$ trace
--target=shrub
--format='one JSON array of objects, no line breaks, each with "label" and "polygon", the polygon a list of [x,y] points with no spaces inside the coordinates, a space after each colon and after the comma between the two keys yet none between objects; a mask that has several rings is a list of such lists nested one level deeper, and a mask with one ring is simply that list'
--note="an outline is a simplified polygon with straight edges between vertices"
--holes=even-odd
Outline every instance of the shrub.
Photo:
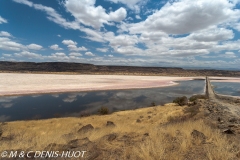
[{"label": "shrub", "polygon": [[151,106],[156,106],[155,102],[153,102],[152,101]]},{"label": "shrub", "polygon": [[99,114],[104,115],[109,114],[109,109],[106,107],[101,107],[98,111]]},{"label": "shrub", "polygon": [[172,103],[177,103],[178,105],[183,106],[188,104],[188,100],[186,96],[182,96],[184,97],[178,97],[172,101],[174,102]]},{"label": "shrub", "polygon": [[189,100],[189,101],[193,102],[198,99],[207,99],[207,96],[205,95],[194,95],[190,97]]},{"label": "shrub", "polygon": [[184,113],[188,114],[192,117],[199,113],[200,111],[200,106],[199,105],[195,105],[193,106],[189,106],[184,109]]}]

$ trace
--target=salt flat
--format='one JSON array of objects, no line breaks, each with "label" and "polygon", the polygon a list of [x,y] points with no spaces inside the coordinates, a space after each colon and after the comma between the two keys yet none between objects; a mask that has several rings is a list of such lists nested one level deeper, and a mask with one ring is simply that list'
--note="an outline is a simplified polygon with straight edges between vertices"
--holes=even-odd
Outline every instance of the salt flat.
[{"label": "salt flat", "polygon": [[69,92],[85,91],[102,90],[126,89],[135,88],[146,88],[161,87],[173,85],[178,84],[172,81],[186,80],[190,80],[195,77],[183,77],[149,76],[135,76],[113,75],[74,75],[52,74],[38,74],[16,73],[0,73],[0,96],[13,95],[33,94],[46,93]]},{"label": "salt flat", "polygon": [[240,77],[210,77],[211,82],[236,82],[240,83]]}]

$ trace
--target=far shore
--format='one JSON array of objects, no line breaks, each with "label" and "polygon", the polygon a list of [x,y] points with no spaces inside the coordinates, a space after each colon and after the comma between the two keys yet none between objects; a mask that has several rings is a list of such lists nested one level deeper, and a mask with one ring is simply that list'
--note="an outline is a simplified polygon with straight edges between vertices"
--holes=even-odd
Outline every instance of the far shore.
[{"label": "far shore", "polygon": [[176,81],[185,81],[195,79],[204,79],[204,77],[181,77],[159,76],[140,76],[118,75],[76,75],[44,74],[38,74],[16,73],[0,73],[0,96],[10,96],[23,95],[36,94],[53,93],[76,92],[89,91],[112,90],[137,89],[144,88],[154,88],[170,86],[177,85]]},{"label": "far shore", "polygon": [[235,82],[240,83],[240,77],[210,77],[210,81],[213,82]]}]

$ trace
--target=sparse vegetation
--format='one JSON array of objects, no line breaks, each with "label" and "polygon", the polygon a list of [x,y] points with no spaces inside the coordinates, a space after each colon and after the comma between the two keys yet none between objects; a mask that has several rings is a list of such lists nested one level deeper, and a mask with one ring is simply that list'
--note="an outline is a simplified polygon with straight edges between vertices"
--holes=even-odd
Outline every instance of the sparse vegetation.
[{"label": "sparse vegetation", "polygon": [[156,106],[155,102],[153,102],[152,101],[151,106]]},{"label": "sparse vegetation", "polygon": [[189,100],[191,102],[193,102],[198,99],[207,99],[207,96],[205,95],[194,95],[190,97]]},{"label": "sparse vegetation", "polygon": [[172,103],[177,103],[178,105],[183,106],[188,104],[188,100],[186,96],[182,96],[184,97],[178,97],[172,101],[174,102]]},{"label": "sparse vegetation", "polygon": [[106,107],[102,106],[98,111],[99,114],[104,115],[105,115],[109,114],[109,109]]},{"label": "sparse vegetation", "polygon": [[199,108],[201,107],[197,104],[189,106],[188,107],[184,108],[183,112],[184,110],[184,114],[185,113],[191,116],[191,117],[194,116],[200,112]]},{"label": "sparse vegetation", "polygon": [[[77,148],[87,150],[86,156],[94,155],[99,159],[128,159],[151,160],[160,159],[164,160],[201,159],[221,160],[236,159],[240,148],[240,144],[235,141],[231,141],[217,129],[215,129],[203,120],[199,115],[200,110],[198,105],[185,106],[181,107],[171,104],[164,106],[158,106],[118,112],[108,115],[99,116],[95,115],[79,118],[65,118],[31,121],[27,121],[9,122],[1,126],[2,130],[1,140],[0,151],[7,150],[27,150],[31,147],[31,150],[44,150],[51,144],[57,149],[63,149],[60,147],[73,147],[73,142]],[[114,125],[111,127],[107,126],[110,120]],[[101,110],[105,110],[106,107],[102,107]],[[9,135],[14,138],[8,139]],[[137,122],[140,116],[141,121]]]}]

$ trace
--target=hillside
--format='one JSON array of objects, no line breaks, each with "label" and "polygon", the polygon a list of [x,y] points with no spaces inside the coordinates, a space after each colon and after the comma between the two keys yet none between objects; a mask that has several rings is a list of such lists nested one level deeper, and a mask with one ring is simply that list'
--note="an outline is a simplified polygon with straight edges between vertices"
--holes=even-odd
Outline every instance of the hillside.
[{"label": "hillside", "polygon": [[1,61],[0,64],[0,72],[56,72],[54,73],[61,72],[66,72],[82,74],[109,74],[132,75],[158,75],[187,76],[224,76],[239,77],[240,75],[240,71],[213,70],[212,69],[200,70],[193,69],[193,70],[189,69],[165,67],[149,67],[127,66],[110,66],[98,65],[79,63],[56,62],[44,62],[40,63],[28,62],[13,62]]}]

